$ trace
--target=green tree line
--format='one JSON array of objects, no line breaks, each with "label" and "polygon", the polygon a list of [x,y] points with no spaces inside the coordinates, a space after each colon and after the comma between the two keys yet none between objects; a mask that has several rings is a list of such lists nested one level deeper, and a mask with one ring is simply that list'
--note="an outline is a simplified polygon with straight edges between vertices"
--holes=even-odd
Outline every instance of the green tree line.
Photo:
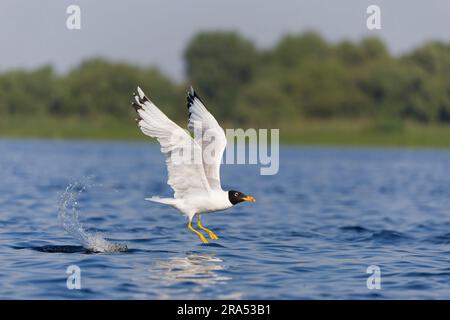
[{"label": "green tree line", "polygon": [[314,32],[286,35],[272,48],[262,50],[236,32],[204,32],[196,35],[188,44],[184,53],[186,73],[183,83],[174,81],[155,68],[144,68],[124,63],[115,63],[99,58],[86,60],[66,74],[57,74],[50,65],[31,71],[22,70],[0,73],[0,116],[17,115],[49,115],[55,117],[74,116],[87,119],[108,115],[119,119],[132,115],[131,94],[137,85],[141,85],[157,105],[176,120],[186,120],[185,92],[190,84],[194,86],[209,108],[220,121],[265,127],[276,124],[295,124],[298,119],[358,118],[389,119],[407,119],[420,122],[450,123],[450,45],[437,42],[429,42],[399,57],[391,55],[381,40],[370,37],[357,42],[345,41],[330,43]]}]

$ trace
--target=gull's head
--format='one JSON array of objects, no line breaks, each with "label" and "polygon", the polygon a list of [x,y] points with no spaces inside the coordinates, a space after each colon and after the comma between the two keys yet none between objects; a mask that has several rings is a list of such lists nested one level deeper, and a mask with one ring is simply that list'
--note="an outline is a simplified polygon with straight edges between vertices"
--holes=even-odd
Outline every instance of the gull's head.
[{"label": "gull's head", "polygon": [[229,190],[231,191],[228,191],[228,197],[230,202],[234,205],[241,202],[246,201],[255,202],[256,200],[256,199],[250,196],[246,195],[241,192],[233,190]]}]

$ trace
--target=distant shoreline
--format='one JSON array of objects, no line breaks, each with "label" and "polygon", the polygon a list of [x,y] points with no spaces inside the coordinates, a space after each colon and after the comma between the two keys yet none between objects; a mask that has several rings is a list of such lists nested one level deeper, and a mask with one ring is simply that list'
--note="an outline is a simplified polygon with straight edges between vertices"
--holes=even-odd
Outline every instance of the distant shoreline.
[{"label": "distant shoreline", "polygon": [[[372,120],[351,120],[301,120],[295,128],[291,125],[284,125],[272,126],[275,128],[280,127],[280,144],[287,145],[328,146],[357,147],[384,147],[450,149],[450,125],[422,124],[408,122],[397,124],[379,124]],[[102,117],[87,120],[78,118],[55,118],[44,116],[40,117],[26,118],[17,116],[0,118],[0,139],[39,139],[103,141],[122,141],[126,142],[153,141],[141,133],[131,119],[118,120],[114,118]],[[230,128],[232,125],[224,125],[224,128]]]}]

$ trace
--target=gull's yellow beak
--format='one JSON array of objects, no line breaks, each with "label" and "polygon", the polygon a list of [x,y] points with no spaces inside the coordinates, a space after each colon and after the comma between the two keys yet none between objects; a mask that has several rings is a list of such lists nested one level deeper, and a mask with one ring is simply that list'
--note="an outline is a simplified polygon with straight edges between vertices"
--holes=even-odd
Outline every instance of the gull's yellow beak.
[{"label": "gull's yellow beak", "polygon": [[256,199],[255,198],[250,196],[245,196],[247,197],[242,198],[243,200],[252,202],[256,202]]}]

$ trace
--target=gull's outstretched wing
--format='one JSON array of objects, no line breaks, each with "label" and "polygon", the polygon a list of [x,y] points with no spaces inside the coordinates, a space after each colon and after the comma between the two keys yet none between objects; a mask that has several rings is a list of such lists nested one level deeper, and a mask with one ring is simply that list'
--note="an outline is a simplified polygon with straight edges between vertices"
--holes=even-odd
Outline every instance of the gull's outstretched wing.
[{"label": "gull's outstretched wing", "polygon": [[211,188],[215,190],[221,190],[220,175],[220,169],[221,161],[227,142],[227,141],[224,131],[213,116],[206,108],[192,87],[191,87],[187,94],[187,105],[189,112],[189,117],[188,128],[196,133],[197,129],[202,135],[194,134],[196,142],[202,147],[202,158],[205,174]]},{"label": "gull's outstretched wing", "polygon": [[138,114],[137,122],[139,127],[144,134],[157,139],[161,146],[161,151],[166,157],[166,161],[168,172],[168,183],[174,191],[174,198],[182,198],[187,194],[191,193],[206,192],[210,190],[208,182],[205,175],[201,159],[201,148],[195,140],[184,130],[171,120],[148,99],[139,87],[137,89],[138,95],[134,95],[134,100],[133,104]]}]

